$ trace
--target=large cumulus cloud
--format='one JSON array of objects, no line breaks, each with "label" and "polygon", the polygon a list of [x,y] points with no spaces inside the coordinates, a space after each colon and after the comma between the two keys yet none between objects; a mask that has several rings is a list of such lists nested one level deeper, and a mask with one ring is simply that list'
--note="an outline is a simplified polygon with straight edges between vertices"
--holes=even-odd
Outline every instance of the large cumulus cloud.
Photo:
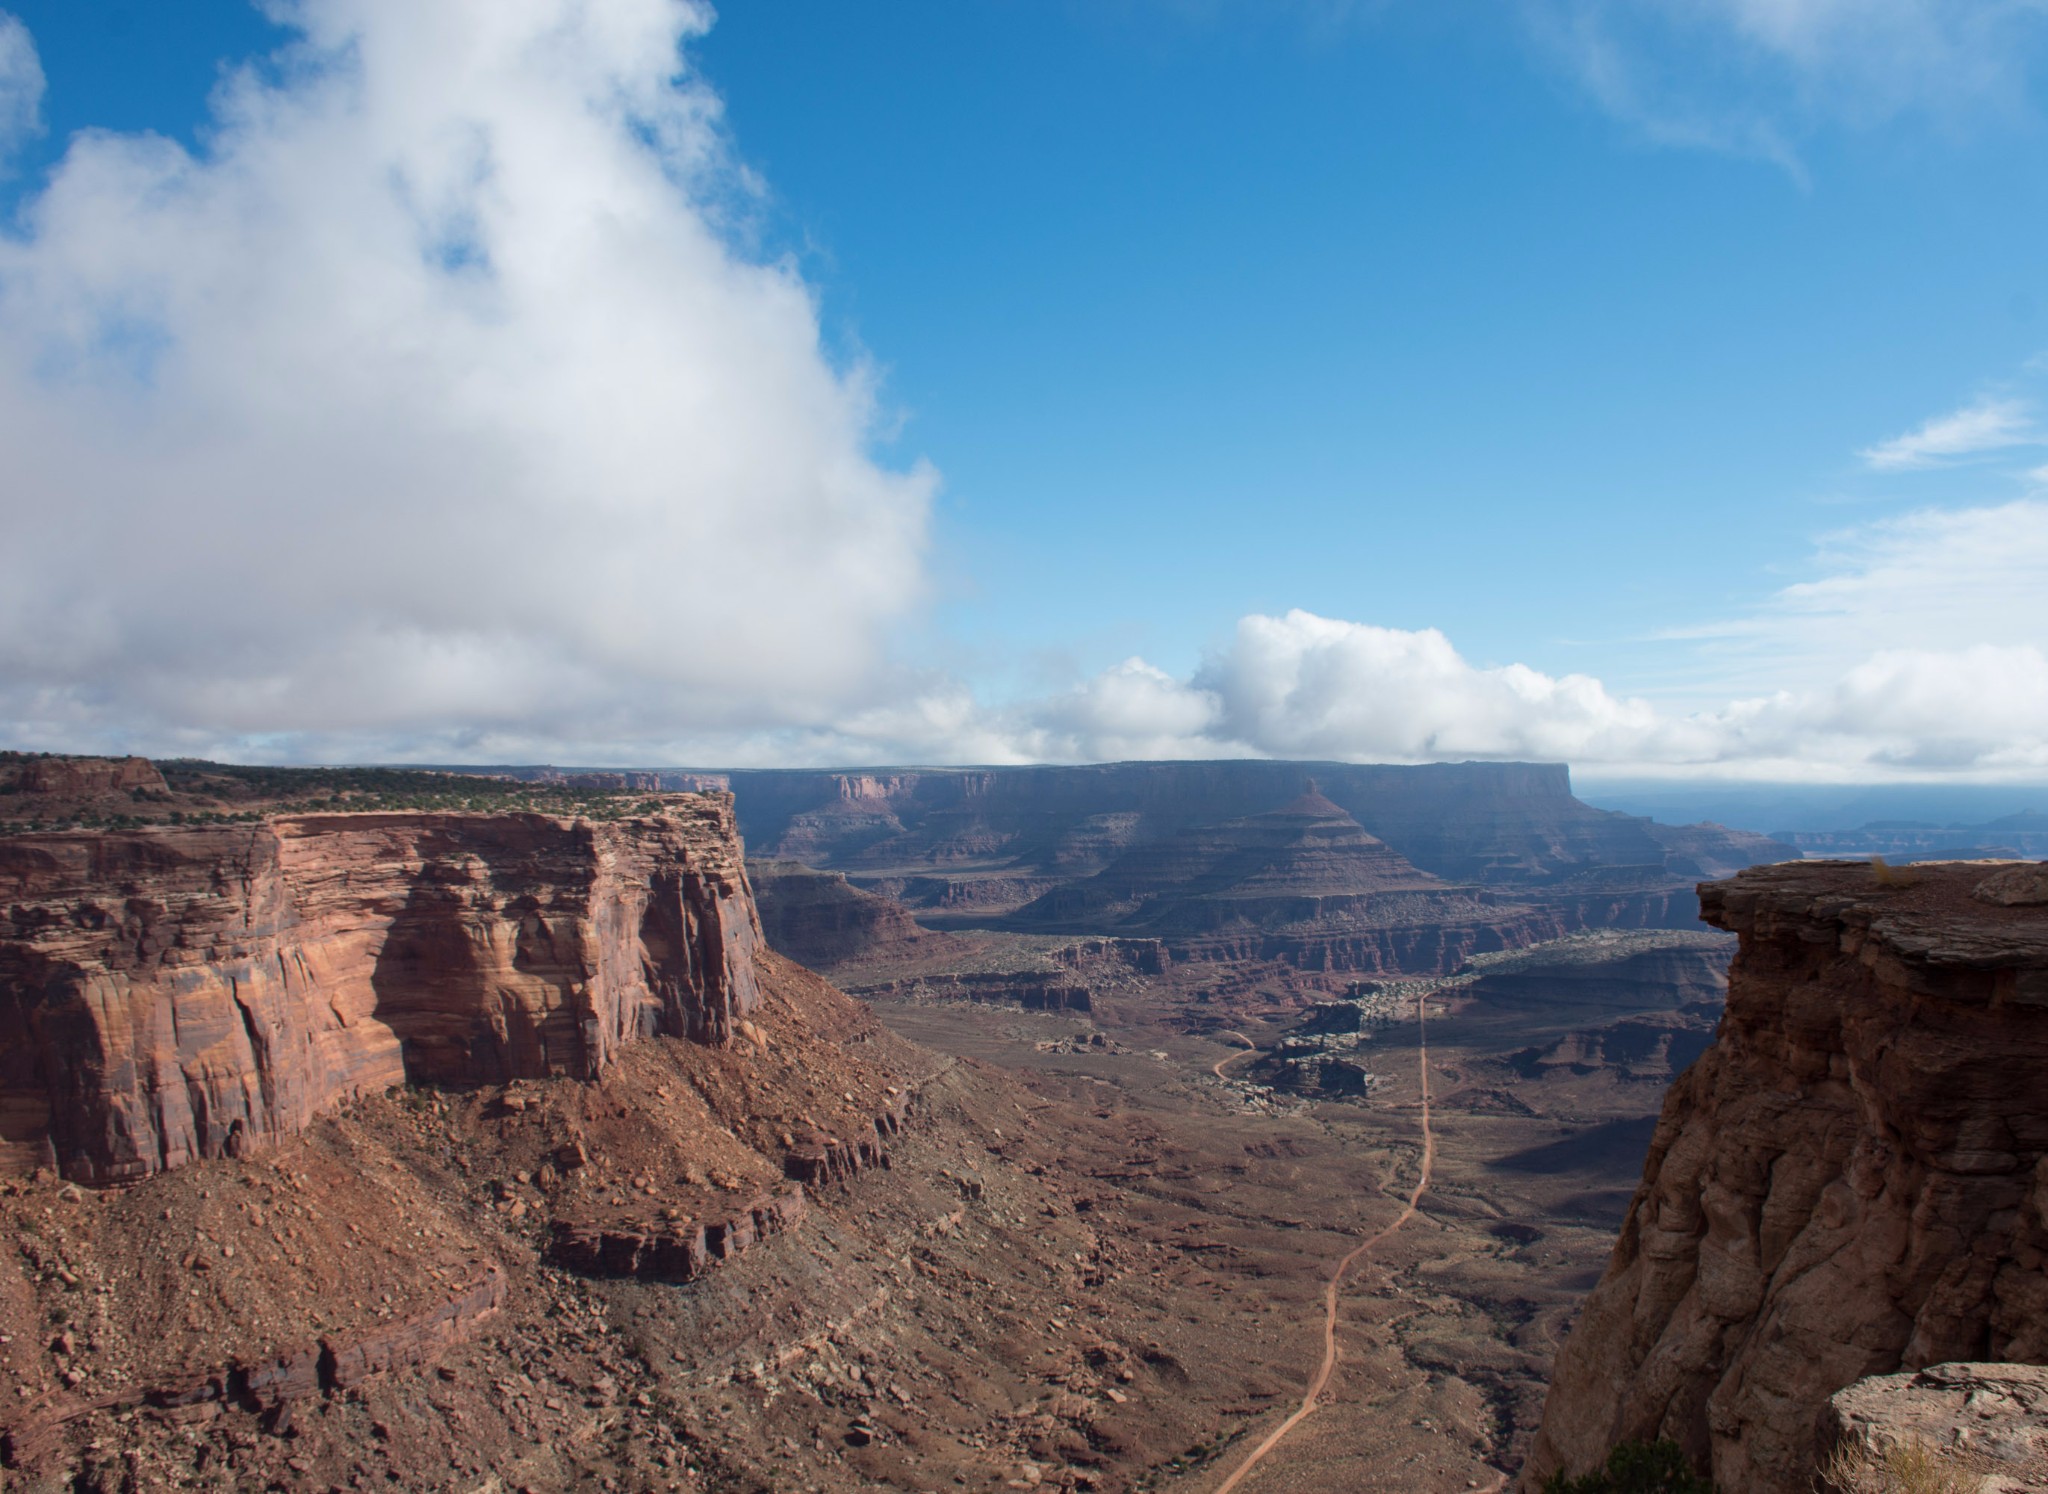
[{"label": "large cumulus cloud", "polygon": [[[817,720],[872,691],[887,627],[919,597],[931,474],[877,465],[871,379],[826,357],[811,293],[795,271],[742,248],[751,182],[722,137],[718,103],[679,49],[711,19],[700,0],[294,0],[273,8],[302,35],[290,52],[224,86],[209,147],[197,156],[157,136],[81,135],[0,248],[0,442],[10,466],[0,512],[0,713],[29,741],[215,744],[278,734],[331,749],[457,751],[568,741],[644,742]],[[0,33],[0,114],[31,122],[39,73],[19,27]]]},{"label": "large cumulus cloud", "polygon": [[[1814,688],[1781,690],[1681,712],[1617,694],[1590,675],[1550,675],[1523,664],[1477,666],[1437,630],[1405,631],[1297,612],[1247,616],[1199,672],[1179,681],[1134,658],[1065,695],[974,720],[981,760],[1257,756],[1384,762],[1542,759],[1615,770],[1817,780],[1907,776],[2048,776],[2048,653],[2032,643],[1879,651]],[[912,732],[913,752],[945,755],[945,739]]]}]

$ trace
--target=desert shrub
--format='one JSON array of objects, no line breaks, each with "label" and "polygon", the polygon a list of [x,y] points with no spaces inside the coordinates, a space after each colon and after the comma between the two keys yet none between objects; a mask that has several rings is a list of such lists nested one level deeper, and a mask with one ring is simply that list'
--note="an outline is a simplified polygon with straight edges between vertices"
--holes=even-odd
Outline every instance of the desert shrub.
[{"label": "desert shrub", "polygon": [[1946,1452],[1915,1440],[1876,1448],[1846,1442],[1839,1444],[1822,1469],[1818,1486],[1828,1494],[1976,1494],[1986,1470],[1979,1460],[1962,1453]]},{"label": "desert shrub", "polygon": [[1604,1467],[1574,1479],[1557,1472],[1544,1482],[1541,1494],[1715,1494],[1711,1482],[1696,1475],[1678,1443],[1668,1439],[1655,1442],[1628,1441],[1613,1448]]}]

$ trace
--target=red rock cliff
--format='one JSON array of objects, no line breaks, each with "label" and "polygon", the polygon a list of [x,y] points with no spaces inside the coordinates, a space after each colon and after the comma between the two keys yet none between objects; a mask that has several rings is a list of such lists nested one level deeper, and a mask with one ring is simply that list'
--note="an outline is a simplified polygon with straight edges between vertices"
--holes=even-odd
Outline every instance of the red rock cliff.
[{"label": "red rock cliff", "polygon": [[1673,1436],[1729,1491],[1809,1489],[1817,1429],[1830,1395],[1864,1377],[1961,1360],[2048,1361],[2048,912],[2048,874],[1954,863],[1893,874],[1852,863],[1785,863],[1700,889],[1705,919],[1741,935],[1717,1043],[1672,1088],[1610,1265],[1560,1356],[1525,1487],[1557,1468],[1585,1471],[1619,1440]]},{"label": "red rock cliff", "polygon": [[728,795],[673,795],[656,815],[606,824],[541,816],[385,813],[281,818],[258,824],[22,836],[0,841],[0,1175],[54,1163],[67,1177],[94,1183],[133,1179],[201,1157],[237,1152],[298,1129],[340,1100],[403,1082],[460,1085],[556,1075],[595,1077],[621,1044],[658,1032],[718,1045],[756,1002],[754,953],[760,934]]}]

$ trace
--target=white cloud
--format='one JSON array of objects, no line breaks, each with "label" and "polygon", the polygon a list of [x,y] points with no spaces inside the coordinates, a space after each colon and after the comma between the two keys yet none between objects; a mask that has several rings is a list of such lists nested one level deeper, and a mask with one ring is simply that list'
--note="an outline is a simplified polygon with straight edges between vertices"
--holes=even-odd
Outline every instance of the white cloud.
[{"label": "white cloud", "polygon": [[25,216],[25,236],[0,240],[0,442],[10,469],[0,500],[0,712],[25,740],[249,741],[274,732],[328,745],[649,742],[808,723],[872,697],[888,626],[920,597],[931,474],[886,471],[869,455],[877,414],[871,373],[835,369],[822,351],[814,297],[795,271],[734,247],[751,184],[723,138],[718,102],[678,49],[711,21],[702,0],[294,0],[279,10],[305,37],[273,82],[239,75],[218,98],[218,134],[199,158],[158,137],[81,135]]},{"label": "white cloud", "polygon": [[984,710],[957,684],[864,723],[882,735],[797,744],[815,760],[1065,761],[1147,757],[1273,756],[1404,762],[1541,758],[1618,771],[1822,781],[1904,777],[2041,777],[2048,772],[2048,509],[2038,499],[1975,509],[1925,511],[1826,538],[1816,558],[1817,577],[1785,588],[1753,613],[1693,634],[1705,699],[1689,710],[1618,695],[1592,676],[1471,663],[1441,631],[1392,629],[1296,611],[1242,618],[1224,645],[1185,680],[1133,658],[1058,697]]},{"label": "white cloud", "polygon": [[1407,631],[1334,620],[1297,610],[1280,617],[1254,616],[1241,620],[1229,645],[1203,668],[1195,681],[1218,697],[1220,733],[1271,755],[1411,761],[1473,757],[1548,758],[1639,753],[1666,729],[1647,705],[1613,698],[1597,680],[1581,675],[1553,677],[1519,664],[1475,668],[1437,630]]},{"label": "white cloud", "polygon": [[1007,745],[971,760],[1250,756],[1392,762],[1498,759],[1564,760],[1580,766],[1780,779],[2032,775],[2048,772],[2048,655],[2038,641],[1873,651],[1812,689],[1782,690],[1684,714],[1613,694],[1599,680],[1581,675],[1552,676],[1522,664],[1475,666],[1436,630],[1403,631],[1296,612],[1242,618],[1228,644],[1191,679],[1177,682],[1133,660],[1091,682],[1082,695],[1116,701],[1108,716],[1076,711],[1071,697],[975,721]]},{"label": "white cloud", "polygon": [[1064,694],[1032,706],[1024,713],[1028,728],[1025,738],[1036,755],[1066,758],[1119,759],[1210,757],[1232,753],[1237,746],[1222,722],[1220,697],[1200,682],[1186,683],[1138,658],[1130,658]]},{"label": "white cloud", "polygon": [[2017,115],[2026,109],[2029,85],[2048,48],[2048,4],[2033,0],[1672,0],[1652,5],[1632,0],[1523,0],[1538,43],[1604,108],[1659,143],[1716,149],[1768,158],[1804,179],[1792,141],[1819,122],[1867,126],[1909,111],[1952,121],[1975,116]]},{"label": "white cloud", "polygon": [[2042,438],[2032,424],[2027,404],[2012,398],[1987,399],[1929,421],[1917,429],[1858,453],[1873,470],[1890,471],[1930,467],[1958,457],[2042,443]]},{"label": "white cloud", "polygon": [[1986,643],[2048,647],[2048,499],[2032,498],[1977,508],[1923,510],[1824,537],[1816,556],[1817,578],[1792,584],[1746,615],[1678,635],[1704,641],[1709,662],[1730,688],[1770,681],[1775,687],[1818,690],[1862,661],[1880,653],[1961,652]]},{"label": "white cloud", "polygon": [[19,18],[0,10],[0,172],[4,172],[15,149],[27,138],[41,130],[41,103],[46,83],[33,39]]}]

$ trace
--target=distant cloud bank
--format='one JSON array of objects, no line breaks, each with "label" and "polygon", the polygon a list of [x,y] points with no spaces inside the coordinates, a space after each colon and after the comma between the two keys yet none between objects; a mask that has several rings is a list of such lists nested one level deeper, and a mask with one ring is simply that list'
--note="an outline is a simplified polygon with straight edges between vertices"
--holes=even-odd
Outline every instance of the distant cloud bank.
[{"label": "distant cloud bank", "polygon": [[1693,694],[1707,703],[1681,709],[1619,694],[1587,674],[1553,675],[1520,663],[1475,665],[1440,630],[1399,630],[1301,612],[1247,616],[1198,670],[1181,679],[1134,657],[1059,695],[986,709],[955,682],[943,682],[833,729],[750,742],[748,752],[786,761],[1009,761],[1264,756],[1408,762],[1473,758],[1561,760],[1613,772],[1807,781],[1907,778],[2042,778],[2048,774],[2048,500],[2029,499],[1976,509],[1922,511],[1827,537],[1817,558],[1821,576],[1785,587],[1759,608],[1673,637],[1695,653]]}]

